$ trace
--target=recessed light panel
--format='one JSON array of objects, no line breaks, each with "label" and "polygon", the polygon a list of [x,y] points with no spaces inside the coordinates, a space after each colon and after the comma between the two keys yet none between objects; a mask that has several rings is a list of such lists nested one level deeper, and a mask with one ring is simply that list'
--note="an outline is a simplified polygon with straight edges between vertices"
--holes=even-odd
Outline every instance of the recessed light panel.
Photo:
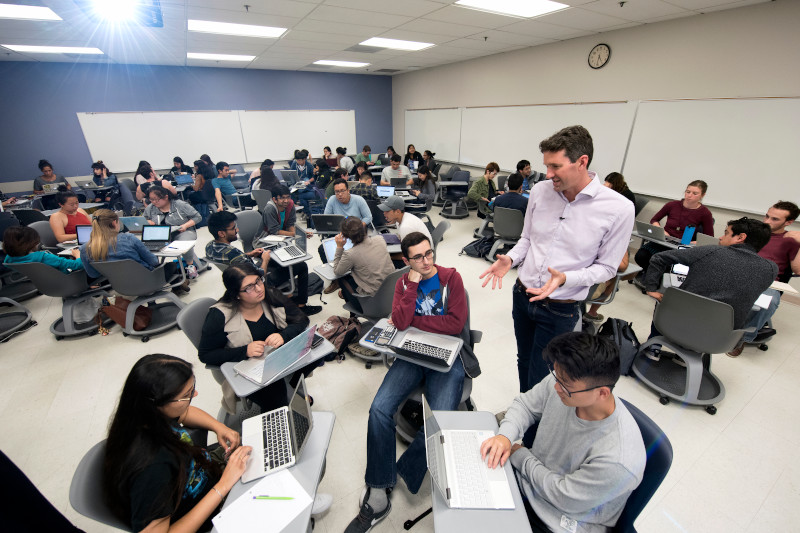
[{"label": "recessed light panel", "polygon": [[216,61],[237,61],[248,62],[254,60],[256,56],[248,55],[219,54],[209,53],[193,53],[189,52],[186,57],[189,59],[209,60]]},{"label": "recessed light panel", "polygon": [[434,43],[427,43],[411,41],[374,37],[360,43],[359,45],[412,51],[419,51],[434,46]]},{"label": "recessed light panel", "polygon": [[56,21],[63,20],[58,15],[49,8],[38,6],[15,5],[9,4],[0,4],[0,18],[5,19],[36,20],[52,20]]},{"label": "recessed light panel", "polygon": [[252,25],[218,22],[188,19],[188,30],[198,32],[219,34],[241,36],[267,38],[277,38],[284,34],[287,30],[286,28]]},{"label": "recessed light panel", "polygon": [[78,54],[101,55],[105,54],[100,49],[91,47],[48,46],[15,45],[9,44],[2,44],[1,46],[17,52],[38,53]]},{"label": "recessed light panel", "polygon": [[312,63],[316,65],[337,66],[342,67],[357,68],[364,67],[369,65],[369,63],[357,62],[344,61],[330,60],[320,60]]},{"label": "recessed light panel", "polygon": [[548,0],[459,0],[454,4],[463,7],[482,11],[497,14],[518,17],[531,18],[567,8],[569,6],[561,3]]}]

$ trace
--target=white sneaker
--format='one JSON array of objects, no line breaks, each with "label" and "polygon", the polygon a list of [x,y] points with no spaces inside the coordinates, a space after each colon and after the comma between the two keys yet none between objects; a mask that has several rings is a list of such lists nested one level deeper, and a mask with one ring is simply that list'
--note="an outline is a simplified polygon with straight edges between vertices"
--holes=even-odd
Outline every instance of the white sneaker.
[{"label": "white sneaker", "polygon": [[194,279],[198,277],[198,271],[196,266],[192,264],[193,265],[188,265],[186,269],[188,279]]},{"label": "white sneaker", "polygon": [[317,493],[314,500],[311,513],[313,517],[321,514],[325,512],[331,507],[333,499],[332,495],[325,493]]}]

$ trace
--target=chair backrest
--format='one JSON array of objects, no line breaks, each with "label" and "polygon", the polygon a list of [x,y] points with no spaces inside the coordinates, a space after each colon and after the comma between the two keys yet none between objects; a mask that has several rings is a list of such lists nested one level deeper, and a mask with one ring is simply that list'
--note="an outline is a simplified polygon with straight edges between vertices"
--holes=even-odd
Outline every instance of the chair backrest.
[{"label": "chair backrest", "polygon": [[63,298],[77,296],[89,289],[86,273],[83,269],[66,274],[53,267],[42,263],[32,262],[30,263],[11,263],[6,265],[27,277],[41,293],[51,297],[59,297]]},{"label": "chair backrest", "polygon": [[149,295],[162,290],[166,284],[164,269],[165,263],[151,271],[136,261],[131,259],[120,260],[99,262],[92,262],[92,267],[108,279],[113,290],[123,295],[135,297]]},{"label": "chair backrest", "polygon": [[731,305],[673,287],[668,287],[664,293],[662,301],[657,305],[653,322],[659,332],[671,340],[684,347],[697,352],[711,354],[727,352],[734,348],[741,338],[743,330],[734,330],[734,312]]},{"label": "chair backrest", "polygon": [[393,271],[384,281],[373,296],[358,296],[363,312],[363,316],[371,318],[383,318],[388,317],[391,313],[395,286],[402,275],[409,271],[409,266]]},{"label": "chair backrest", "polygon": [[50,225],[49,221],[38,221],[29,224],[28,226],[36,231],[40,238],[42,245],[47,248],[57,248],[58,242]]},{"label": "chair backrest", "polygon": [[640,410],[625,400],[620,398],[630,412],[637,424],[641,433],[647,456],[646,464],[641,483],[630,495],[621,515],[612,531],[616,533],[636,533],[632,525],[665,478],[671,466],[673,455],[673,451],[670,441],[658,425]]},{"label": "chair backrest", "polygon": [[500,176],[496,176],[496,181],[497,191],[501,191],[505,190],[505,186],[508,178],[510,176],[506,175],[498,175]]},{"label": "chair backrest", "polygon": [[135,193],[137,187],[136,186],[135,182],[130,178],[124,178],[118,181],[122,185],[132,193]]},{"label": "chair backrest", "polygon": [[380,201],[372,199],[365,199],[372,216],[372,221],[373,227],[377,228],[385,226],[388,224],[383,211],[379,207]]},{"label": "chair backrest", "polygon": [[247,173],[243,171],[237,171],[237,175],[231,176],[231,181],[234,187],[239,191],[245,191],[249,190],[249,173]]},{"label": "chair backrest", "polygon": [[237,176],[245,174],[245,170],[242,164],[230,164],[229,167],[230,170],[235,170]]},{"label": "chair backrest", "polygon": [[458,165],[447,163],[441,163],[438,172],[437,176],[439,180],[445,181],[449,181],[453,179],[453,173],[460,170],[460,168]]},{"label": "chair backrest", "polygon": [[180,310],[176,318],[179,327],[196,348],[199,348],[200,341],[202,334],[202,330],[205,319],[210,307],[217,302],[213,298],[205,297],[193,301],[187,304],[184,308]]},{"label": "chair backrest", "polygon": [[524,217],[521,211],[517,209],[498,207],[494,211],[494,231],[500,238],[508,240],[515,240],[520,238],[523,229],[524,221]]},{"label": "chair backrest", "polygon": [[84,456],[77,467],[72,479],[69,491],[69,498],[71,506],[80,514],[103,524],[126,531],[131,531],[130,525],[125,523],[114,515],[105,503],[102,482],[102,473],[106,441],[103,440],[92,447]]},{"label": "chair backrest", "polygon": [[433,241],[432,245],[435,253],[439,243],[443,240],[443,236],[446,231],[450,228],[451,224],[447,220],[443,220],[432,230],[431,235]]},{"label": "chair backrest", "polygon": [[451,175],[451,181],[461,181],[470,182],[470,172],[463,170],[455,170]]},{"label": "chair backrest", "polygon": [[635,217],[639,214],[650,201],[642,195],[634,195],[635,203],[634,201],[635,211]]},{"label": "chair backrest", "polygon": [[13,211],[14,216],[16,217],[20,224],[20,225],[27,226],[31,225],[33,223],[41,221],[48,222],[48,217],[39,211],[32,209],[19,209]]},{"label": "chair backrest", "polygon": [[266,206],[272,197],[270,191],[265,189],[254,189],[250,192],[257,203],[259,213],[260,211],[262,214]]},{"label": "chair backrest", "polygon": [[237,220],[237,224],[244,251],[249,252],[253,250],[252,244],[254,239],[262,229],[263,223],[262,215],[259,211],[251,210],[241,211],[236,213]]},{"label": "chair backrest", "polygon": [[482,214],[486,216],[491,216],[493,213],[491,209],[489,207],[488,203],[482,200],[477,201],[478,211]]}]

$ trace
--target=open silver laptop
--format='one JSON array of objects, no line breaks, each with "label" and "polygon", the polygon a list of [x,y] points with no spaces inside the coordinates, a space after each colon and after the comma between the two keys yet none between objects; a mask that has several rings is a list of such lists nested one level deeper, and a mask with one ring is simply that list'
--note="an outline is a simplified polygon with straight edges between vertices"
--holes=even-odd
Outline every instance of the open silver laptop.
[{"label": "open silver laptop", "polygon": [[636,230],[639,235],[646,236],[655,241],[668,242],[675,244],[680,244],[681,240],[673,237],[665,233],[665,231],[663,227],[650,224],[646,222],[636,221]]},{"label": "open silver laptop", "polygon": [[301,376],[288,407],[283,407],[246,420],[242,424],[242,444],[253,447],[242,479],[244,483],[260,478],[268,474],[294,465],[308,440],[313,424],[313,419],[303,376]]},{"label": "open silver laptop", "polygon": [[719,238],[707,235],[703,233],[697,233],[695,236],[697,246],[715,245],[719,245]]},{"label": "open silver laptop", "polygon": [[289,245],[273,249],[271,252],[277,259],[283,262],[286,262],[307,256],[307,252],[294,244],[289,244]]},{"label": "open silver laptop", "polygon": [[273,382],[294,366],[298,367],[302,366],[302,361],[311,351],[317,325],[311,325],[305,331],[276,349],[269,351],[265,350],[265,355],[257,358],[249,358],[236,364],[234,370],[236,374],[258,385],[265,386]]},{"label": "open silver laptop", "polygon": [[487,439],[496,435],[491,431],[471,430],[442,430],[423,394],[422,401],[427,463],[434,484],[450,508],[475,509],[515,509],[508,478],[503,467],[491,469],[481,457],[480,446]]},{"label": "open silver laptop", "polygon": [[389,186],[377,186],[377,195],[381,198],[387,198],[395,194],[395,187]]},{"label": "open silver laptop", "polygon": [[144,227],[149,224],[146,218],[142,216],[130,216],[126,217],[120,217],[119,220],[129,232],[136,233],[141,233]]},{"label": "open silver laptop", "polygon": [[76,181],[76,184],[83,189],[97,189],[98,187],[94,182],[93,180],[84,180],[86,181],[80,180],[82,181]]},{"label": "open silver laptop", "polygon": [[449,369],[462,349],[463,340],[457,337],[433,334],[420,331],[406,331],[402,336],[396,335],[387,346],[392,351],[403,358],[419,362],[424,365],[428,365],[441,369]]},{"label": "open silver laptop", "polygon": [[[335,238],[331,237],[322,241],[322,244],[326,259],[326,263],[314,268],[318,273],[329,280],[333,280],[337,278],[333,269],[333,263],[336,251],[336,245]],[[347,239],[344,246],[344,250],[350,249],[353,245],[351,240]]]}]

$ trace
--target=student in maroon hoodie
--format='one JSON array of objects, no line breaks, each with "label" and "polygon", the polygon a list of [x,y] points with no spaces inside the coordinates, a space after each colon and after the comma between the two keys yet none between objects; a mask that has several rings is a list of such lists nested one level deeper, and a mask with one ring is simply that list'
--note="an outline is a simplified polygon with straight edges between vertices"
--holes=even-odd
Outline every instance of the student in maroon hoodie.
[{"label": "student in maroon hoodie", "polygon": [[448,372],[437,371],[397,358],[390,368],[370,408],[367,443],[366,491],[360,503],[360,512],[347,528],[344,533],[365,532],[390,513],[391,507],[388,496],[395,484],[398,472],[411,493],[417,493],[427,470],[425,451],[424,433],[421,429],[414,440],[396,463],[394,414],[408,395],[424,381],[424,396],[433,410],[456,410],[460,401],[465,377],[477,377],[480,373],[478,362],[470,347],[467,323],[469,312],[466,294],[461,277],[455,269],[434,264],[432,247],[428,237],[419,232],[412,232],[402,240],[401,246],[404,262],[411,270],[398,281],[395,289],[390,322],[401,331],[412,326],[424,331],[461,337],[465,342],[460,354]]}]

